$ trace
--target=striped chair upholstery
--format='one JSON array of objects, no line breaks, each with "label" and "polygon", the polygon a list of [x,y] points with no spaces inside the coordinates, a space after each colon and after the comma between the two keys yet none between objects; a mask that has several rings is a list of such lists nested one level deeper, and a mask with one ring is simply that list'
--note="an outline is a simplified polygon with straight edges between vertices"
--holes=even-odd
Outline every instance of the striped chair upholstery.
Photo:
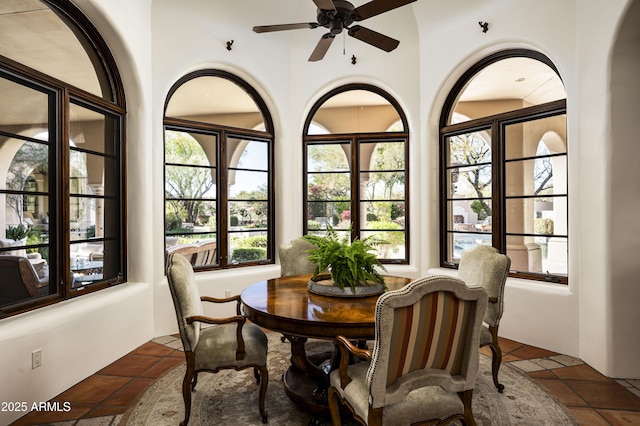
[{"label": "striped chair upholstery", "polygon": [[414,304],[394,310],[387,375],[387,386],[393,385],[399,377],[416,370],[431,368],[439,369],[454,375],[460,374],[462,367],[463,346],[467,341],[467,336],[472,313],[475,307],[471,302],[456,298],[453,293],[445,291],[428,294]]},{"label": "striped chair upholstery", "polygon": [[401,289],[385,293],[379,298],[376,308],[376,340],[372,350],[362,357],[371,361],[347,365],[347,350],[358,356],[357,348],[348,349],[349,341],[341,337],[336,341],[340,354],[340,368],[331,372],[329,398],[334,424],[339,424],[337,401],[341,401],[350,408],[361,422],[372,425],[382,424],[397,425],[431,422],[437,424],[457,419],[466,424],[474,424],[471,408],[471,399],[479,364],[478,346],[480,329],[487,304],[487,292],[481,287],[470,288],[460,279],[442,276],[432,276],[414,281]]}]

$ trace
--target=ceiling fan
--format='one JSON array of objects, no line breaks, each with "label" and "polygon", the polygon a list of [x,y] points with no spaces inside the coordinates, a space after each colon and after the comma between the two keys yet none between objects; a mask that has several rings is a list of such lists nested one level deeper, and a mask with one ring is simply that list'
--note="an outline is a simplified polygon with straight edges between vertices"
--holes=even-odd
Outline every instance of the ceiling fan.
[{"label": "ceiling fan", "polygon": [[359,25],[352,24],[383,13],[416,1],[417,0],[373,0],[356,8],[349,1],[341,0],[313,0],[317,8],[317,22],[284,24],[259,26],[253,27],[253,31],[257,33],[280,31],[287,30],[324,27],[330,31],[323,35],[309,58],[309,61],[319,61],[323,58],[331,45],[335,36],[341,33],[344,29],[348,30],[348,35],[390,53],[399,45],[399,41],[387,36]]}]

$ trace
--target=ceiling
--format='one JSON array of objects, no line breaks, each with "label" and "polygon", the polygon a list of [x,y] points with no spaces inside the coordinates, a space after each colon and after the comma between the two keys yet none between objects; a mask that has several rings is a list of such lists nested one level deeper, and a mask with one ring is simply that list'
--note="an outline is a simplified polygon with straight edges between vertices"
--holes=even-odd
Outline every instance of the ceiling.
[{"label": "ceiling", "polygon": [[[0,8],[0,54],[29,65],[36,69],[45,68],[49,74],[93,93],[100,91],[96,73],[81,45],[60,19],[38,0],[1,0]],[[521,99],[531,104],[536,104],[565,97],[563,84],[555,72],[543,63],[527,58],[509,58],[495,63],[485,68],[468,84],[459,100],[464,102],[509,99]],[[224,79],[197,79],[204,84],[200,88],[196,82],[180,92],[180,102],[175,103],[175,113],[181,115],[203,113],[227,113],[256,111],[256,107],[251,98]],[[361,91],[350,91],[335,97],[326,104],[330,107],[388,104],[380,95]],[[26,104],[23,110],[16,109],[16,103],[1,102],[0,107],[0,122],[20,120],[30,109]],[[12,111],[4,110],[10,105]]]}]

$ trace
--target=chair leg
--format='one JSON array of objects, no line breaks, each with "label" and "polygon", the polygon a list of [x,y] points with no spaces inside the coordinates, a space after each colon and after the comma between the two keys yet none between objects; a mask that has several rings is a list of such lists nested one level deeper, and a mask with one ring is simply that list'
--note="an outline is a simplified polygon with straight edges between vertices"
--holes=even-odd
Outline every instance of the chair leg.
[{"label": "chair leg", "polygon": [[504,385],[498,382],[498,373],[501,365],[502,359],[502,351],[499,345],[497,333],[497,327],[488,327],[492,337],[492,343],[488,345],[492,352],[492,375],[494,384],[500,394],[504,389]]},{"label": "chair leg", "polygon": [[253,371],[259,371],[260,378],[259,381],[260,385],[259,394],[259,409],[261,416],[262,423],[268,423],[268,413],[265,408],[265,398],[267,390],[268,382],[268,371],[266,365],[261,367],[257,368]]},{"label": "chair leg", "polygon": [[187,359],[185,376],[183,380],[182,389],[184,404],[185,414],[185,418],[180,424],[180,426],[186,426],[188,423],[190,417],[191,401],[192,384],[194,380],[194,364]]},{"label": "chair leg", "polygon": [[472,411],[472,400],[473,388],[472,389],[457,393],[462,400],[464,407],[464,424],[468,426],[475,426],[476,424]]},{"label": "chair leg", "polygon": [[194,373],[193,378],[191,385],[191,390],[194,391],[196,387],[198,379],[198,373]]},{"label": "chair leg", "polygon": [[331,415],[332,425],[335,426],[341,426],[341,421],[339,405],[339,395],[337,390],[331,385],[328,390],[328,401]]}]

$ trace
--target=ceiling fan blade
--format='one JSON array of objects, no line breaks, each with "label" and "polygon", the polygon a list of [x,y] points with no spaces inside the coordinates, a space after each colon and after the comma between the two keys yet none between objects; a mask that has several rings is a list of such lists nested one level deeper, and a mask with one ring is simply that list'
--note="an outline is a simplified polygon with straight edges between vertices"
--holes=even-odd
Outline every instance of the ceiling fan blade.
[{"label": "ceiling fan blade", "polygon": [[323,59],[326,53],[331,45],[333,41],[335,36],[331,33],[327,33],[322,36],[308,60],[308,61],[313,62]]},{"label": "ceiling fan blade", "polygon": [[386,12],[403,6],[416,1],[417,0],[372,0],[370,2],[360,6],[355,9],[354,10],[357,16],[355,21],[360,21]]},{"label": "ceiling fan blade", "polygon": [[320,10],[335,11],[336,11],[335,5],[334,4],[332,0],[313,0],[316,5]]},{"label": "ceiling fan blade", "polygon": [[348,34],[353,37],[380,49],[389,52],[395,49],[399,45],[399,41],[390,37],[364,27],[356,25],[348,29]]},{"label": "ceiling fan blade", "polygon": [[312,29],[317,28],[320,24],[313,22],[308,23],[282,24],[275,25],[255,26],[253,27],[253,31],[257,33],[271,32],[278,31],[300,29]]}]

